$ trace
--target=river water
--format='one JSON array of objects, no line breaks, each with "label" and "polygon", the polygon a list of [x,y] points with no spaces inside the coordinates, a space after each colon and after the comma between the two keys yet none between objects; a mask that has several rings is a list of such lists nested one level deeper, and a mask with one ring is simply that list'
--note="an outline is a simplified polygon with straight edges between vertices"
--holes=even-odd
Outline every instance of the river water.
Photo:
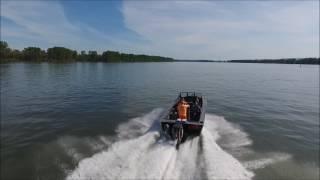
[{"label": "river water", "polygon": [[[319,179],[319,65],[248,64],[226,63],[197,63],[177,62],[173,63],[102,63],[39,64],[25,63],[1,64],[1,179],[139,179],[297,179]],[[189,139],[176,151],[173,142],[163,138],[159,131],[159,117],[176,97],[180,91],[195,91],[204,94],[208,101],[205,125],[201,136]]]}]

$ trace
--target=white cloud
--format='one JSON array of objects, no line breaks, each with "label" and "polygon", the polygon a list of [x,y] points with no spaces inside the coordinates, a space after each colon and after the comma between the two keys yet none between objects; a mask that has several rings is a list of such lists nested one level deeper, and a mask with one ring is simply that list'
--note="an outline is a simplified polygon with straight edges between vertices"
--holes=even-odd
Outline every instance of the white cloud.
[{"label": "white cloud", "polygon": [[73,34],[79,33],[77,28],[70,24],[64,15],[63,8],[57,3],[53,1],[44,2],[42,1],[4,1],[1,5],[1,16],[8,19],[12,21],[20,27],[15,29],[17,31],[12,31],[11,26],[4,26],[2,31],[3,35],[9,35],[28,36],[31,34],[37,35],[39,39],[45,39],[54,44],[63,42],[69,38],[74,40],[77,38]]},{"label": "white cloud", "polygon": [[[38,46],[42,48],[46,48],[54,46],[62,46],[78,50],[85,49],[87,50],[94,49],[101,51],[108,49],[118,48],[123,46],[127,46],[126,42],[120,39],[116,39],[111,36],[85,24],[81,24],[72,22],[66,17],[63,6],[57,1],[3,1],[1,4],[1,17],[11,22],[10,24],[2,23],[1,32],[1,38],[16,38],[17,40],[16,44],[9,42],[14,48],[22,48],[28,46]],[[28,39],[25,41],[21,40],[23,39]],[[120,45],[121,42],[124,45]]]},{"label": "white cloud", "polygon": [[312,56],[319,56],[318,52],[319,44],[319,10],[316,2],[256,2],[252,1],[236,3],[235,2],[207,1],[199,1],[195,2],[185,1],[124,1],[122,13],[123,12],[126,26],[130,29],[149,41],[149,44],[141,44],[137,47],[140,51],[171,56],[178,58],[215,59],[261,58],[297,57]]}]

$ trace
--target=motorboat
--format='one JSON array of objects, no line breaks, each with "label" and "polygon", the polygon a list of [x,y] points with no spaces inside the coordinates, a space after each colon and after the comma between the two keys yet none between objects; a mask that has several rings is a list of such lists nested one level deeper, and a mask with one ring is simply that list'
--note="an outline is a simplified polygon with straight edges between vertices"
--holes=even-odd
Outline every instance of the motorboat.
[{"label": "motorboat", "polygon": [[[162,132],[174,140],[177,140],[176,145],[177,150],[180,144],[185,140],[187,136],[192,135],[200,135],[204,125],[205,117],[205,113],[207,105],[206,100],[204,96],[198,93],[194,92],[180,92],[178,97],[176,98],[174,102],[161,118],[160,120]],[[183,121],[179,120],[178,113],[178,105],[182,99],[188,103],[189,107],[187,113],[187,119]]]}]

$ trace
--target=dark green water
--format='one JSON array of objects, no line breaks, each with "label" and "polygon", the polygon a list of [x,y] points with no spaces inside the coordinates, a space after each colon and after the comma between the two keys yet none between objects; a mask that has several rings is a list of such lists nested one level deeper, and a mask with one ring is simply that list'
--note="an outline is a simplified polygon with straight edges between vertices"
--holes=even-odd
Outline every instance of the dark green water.
[{"label": "dark green water", "polygon": [[[1,64],[1,179],[62,179],[66,177],[73,178],[152,178],[185,178],[184,173],[190,178],[222,178],[233,179],[241,177],[257,179],[319,179],[319,66],[299,65],[215,63],[180,63],[129,63],[109,64],[105,63],[37,64],[18,63],[14,64]],[[196,91],[206,95],[208,101],[206,130],[201,137],[187,141],[181,152],[175,152],[169,142],[163,142],[156,138],[160,133],[147,131],[152,124],[157,122],[157,118],[177,95],[179,91]],[[184,163],[202,165],[196,166],[178,166]],[[147,173],[143,170],[150,168],[150,164],[141,162],[152,162],[152,167]],[[170,154],[176,158],[164,161]],[[225,168],[233,164],[239,164],[231,168]],[[194,172],[189,174],[183,172]]]}]

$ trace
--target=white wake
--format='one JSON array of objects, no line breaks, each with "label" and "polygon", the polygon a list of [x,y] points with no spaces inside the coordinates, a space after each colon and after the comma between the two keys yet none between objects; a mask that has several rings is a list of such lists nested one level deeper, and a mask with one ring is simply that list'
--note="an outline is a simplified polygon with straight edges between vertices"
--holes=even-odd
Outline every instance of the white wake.
[{"label": "white wake", "polygon": [[211,179],[250,179],[255,175],[250,169],[259,162],[248,163],[244,165],[233,156],[218,145],[217,141],[223,136],[229,137],[231,139],[225,138],[224,146],[234,148],[241,148],[250,145],[251,141],[246,133],[236,126],[226,121],[223,117],[207,114],[205,124],[202,133],[199,137],[188,139],[185,143],[181,144],[179,150],[175,149],[174,143],[165,139],[160,136],[158,118],[163,110],[157,109],[139,118],[133,119],[126,123],[119,126],[117,130],[117,140],[113,143],[105,150],[96,154],[91,157],[83,159],[79,162],[77,168],[68,174],[67,179],[164,179],[202,179],[206,178]]}]

